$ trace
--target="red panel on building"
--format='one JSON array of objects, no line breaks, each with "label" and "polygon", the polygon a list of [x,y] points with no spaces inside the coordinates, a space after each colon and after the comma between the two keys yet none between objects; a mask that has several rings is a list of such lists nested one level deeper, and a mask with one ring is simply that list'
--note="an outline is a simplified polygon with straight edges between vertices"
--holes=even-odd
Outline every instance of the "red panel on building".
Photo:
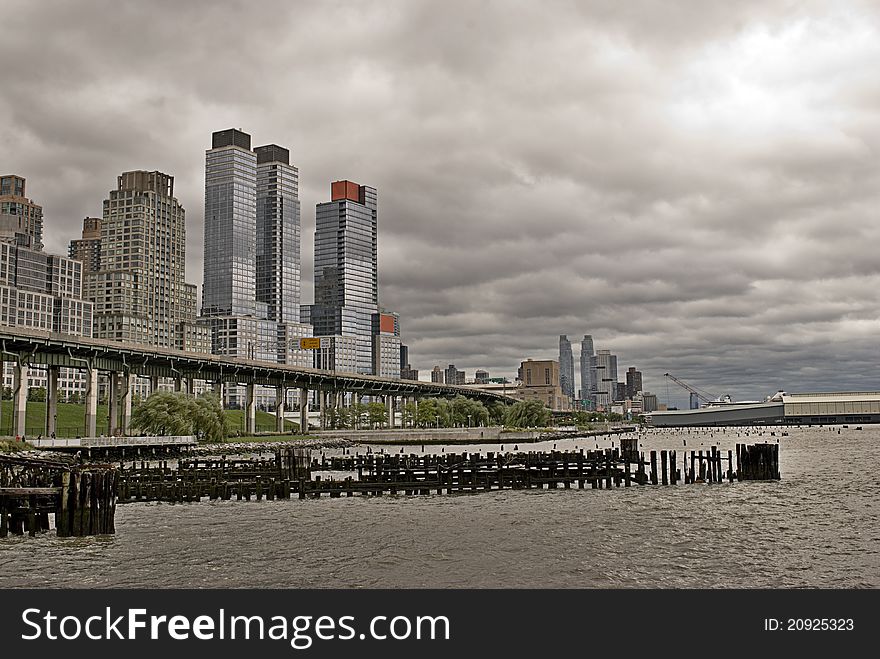
[{"label": "red panel on building", "polygon": [[380,314],[380,332],[393,334],[395,329],[394,316],[387,314]]},{"label": "red panel on building", "polygon": [[348,199],[357,202],[361,202],[360,193],[360,186],[356,183],[346,180],[341,181],[336,181],[331,183],[331,200],[335,201],[344,199]]}]

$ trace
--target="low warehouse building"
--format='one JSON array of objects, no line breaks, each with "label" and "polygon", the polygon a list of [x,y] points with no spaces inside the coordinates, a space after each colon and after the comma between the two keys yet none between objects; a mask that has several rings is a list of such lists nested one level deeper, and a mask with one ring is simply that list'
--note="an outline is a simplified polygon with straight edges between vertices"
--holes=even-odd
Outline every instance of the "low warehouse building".
[{"label": "low warehouse building", "polygon": [[648,424],[658,427],[725,426],[734,425],[804,425],[862,423],[880,423],[880,392],[855,392],[799,393],[791,394],[780,392],[764,403],[733,403],[712,405],[694,410],[656,412],[646,416]]}]

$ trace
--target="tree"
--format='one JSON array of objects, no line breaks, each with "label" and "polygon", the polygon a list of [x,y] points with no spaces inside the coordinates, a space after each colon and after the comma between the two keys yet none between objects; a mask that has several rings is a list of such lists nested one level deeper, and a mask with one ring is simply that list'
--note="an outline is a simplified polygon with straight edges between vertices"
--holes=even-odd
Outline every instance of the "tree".
[{"label": "tree", "polygon": [[535,400],[520,401],[508,408],[505,417],[505,425],[513,427],[543,427],[549,424],[551,416],[550,411],[541,401]]},{"label": "tree", "polygon": [[417,421],[417,414],[418,406],[414,403],[407,403],[404,407],[402,416],[404,425],[406,427],[411,427],[415,425]]},{"label": "tree", "polygon": [[206,393],[196,398],[189,397],[180,393],[178,395],[184,396],[189,404],[193,433],[201,436],[202,440],[216,442],[225,440],[229,435],[229,423],[219,397],[212,393]]},{"label": "tree", "polygon": [[212,394],[205,394],[197,398],[193,398],[182,392],[156,391],[133,410],[131,425],[143,431],[159,435],[195,435],[206,441],[221,441],[229,435],[229,427],[227,418],[218,397]]},{"label": "tree", "polygon": [[371,402],[367,404],[367,415],[371,428],[375,428],[377,424],[381,425],[387,422],[388,418],[387,409],[383,403],[379,402]]},{"label": "tree", "polygon": [[192,428],[192,420],[189,415],[190,409],[187,397],[181,393],[164,391],[157,391],[150,396],[142,404],[135,408],[132,414],[131,425],[142,431],[158,435],[184,435],[189,434]]},{"label": "tree", "polygon": [[488,411],[481,402],[469,399],[460,395],[451,401],[450,407],[451,421],[453,426],[476,426],[488,424],[489,415]]},{"label": "tree", "polygon": [[503,424],[507,407],[508,406],[499,401],[494,401],[489,404],[488,409],[489,418],[492,423]]},{"label": "tree", "polygon": [[45,387],[33,387],[28,389],[28,401],[39,402],[45,402],[47,395],[47,391]]},{"label": "tree", "polygon": [[4,386],[2,389],[2,399],[5,400],[11,400],[12,398],[12,388],[8,386]]}]

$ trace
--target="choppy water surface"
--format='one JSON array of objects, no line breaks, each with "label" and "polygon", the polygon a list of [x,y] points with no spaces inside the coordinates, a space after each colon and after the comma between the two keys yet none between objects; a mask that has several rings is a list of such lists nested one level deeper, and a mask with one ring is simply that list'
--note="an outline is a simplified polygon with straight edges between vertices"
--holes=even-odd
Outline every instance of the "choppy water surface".
[{"label": "choppy water surface", "polygon": [[[0,539],[0,587],[781,587],[880,587],[880,488],[877,471],[880,452],[880,428],[865,426],[865,430],[817,428],[789,429],[786,437],[757,436],[735,429],[695,432],[664,431],[644,436],[644,448],[688,450],[718,445],[725,451],[737,442],[777,441],[781,443],[782,482],[581,490],[509,491],[461,495],[178,504],[131,504],[118,506],[116,536],[84,539],[56,539],[53,531],[40,537]],[[558,449],[610,447],[611,439],[556,442]],[[552,443],[519,446],[526,450],[552,449]],[[424,447],[433,451],[462,451],[462,447]],[[472,450],[497,451],[497,446],[474,446]]]}]

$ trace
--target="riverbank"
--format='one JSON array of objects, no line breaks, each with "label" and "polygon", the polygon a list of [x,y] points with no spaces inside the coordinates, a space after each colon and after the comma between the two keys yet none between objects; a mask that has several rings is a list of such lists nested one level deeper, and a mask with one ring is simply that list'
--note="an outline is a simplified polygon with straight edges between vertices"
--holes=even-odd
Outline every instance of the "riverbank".
[{"label": "riverbank", "polygon": [[587,430],[553,431],[539,430],[511,431],[499,426],[478,428],[403,429],[393,429],[358,431],[349,430],[315,431],[315,435],[321,438],[345,439],[356,444],[393,445],[459,445],[513,443],[533,443],[567,438],[615,435],[635,431],[637,426],[618,426]]}]

